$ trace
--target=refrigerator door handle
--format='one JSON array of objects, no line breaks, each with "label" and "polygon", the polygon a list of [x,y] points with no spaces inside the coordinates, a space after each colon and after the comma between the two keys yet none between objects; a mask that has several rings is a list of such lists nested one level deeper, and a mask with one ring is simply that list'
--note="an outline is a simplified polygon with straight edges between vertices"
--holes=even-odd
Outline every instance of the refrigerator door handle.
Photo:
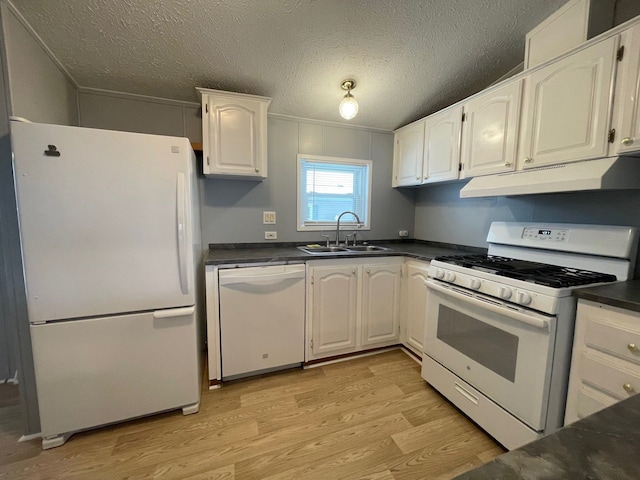
[{"label": "refrigerator door handle", "polygon": [[195,305],[190,307],[186,307],[173,309],[162,310],[158,310],[153,312],[153,317],[158,319],[187,316],[193,314],[195,310]]},{"label": "refrigerator door handle", "polygon": [[177,224],[178,246],[178,254],[179,270],[181,290],[183,294],[187,294],[189,292],[187,272],[187,261],[186,256],[187,252],[186,237],[186,216],[185,179],[184,173],[180,172],[177,175],[177,186],[176,190],[177,208]]}]

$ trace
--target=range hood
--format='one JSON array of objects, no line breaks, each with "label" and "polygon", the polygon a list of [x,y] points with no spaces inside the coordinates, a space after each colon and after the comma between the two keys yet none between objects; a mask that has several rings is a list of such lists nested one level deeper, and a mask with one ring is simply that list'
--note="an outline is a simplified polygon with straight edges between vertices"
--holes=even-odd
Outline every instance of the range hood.
[{"label": "range hood", "polygon": [[594,190],[617,189],[640,189],[640,158],[626,157],[609,157],[605,158],[558,165],[554,165],[501,174],[476,177],[472,178],[460,191],[461,198],[534,194]]}]

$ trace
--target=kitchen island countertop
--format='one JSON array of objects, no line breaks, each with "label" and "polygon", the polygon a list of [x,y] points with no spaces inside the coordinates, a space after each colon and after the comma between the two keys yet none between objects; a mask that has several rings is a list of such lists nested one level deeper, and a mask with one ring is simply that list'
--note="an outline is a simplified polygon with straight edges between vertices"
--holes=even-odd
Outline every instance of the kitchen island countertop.
[{"label": "kitchen island countertop", "polygon": [[504,454],[484,465],[457,477],[456,480],[520,480],[636,480],[640,478],[640,395],[636,395],[562,428],[554,433]]},{"label": "kitchen island countertop", "polygon": [[255,244],[247,245],[240,244],[236,246],[227,244],[219,246],[211,244],[205,259],[205,265],[212,265],[255,263],[304,262],[310,260],[317,260],[343,258],[352,258],[402,256],[411,257],[425,261],[433,260],[436,256],[475,253],[487,253],[485,248],[429,243],[414,241],[393,242],[379,241],[372,241],[368,244],[390,248],[390,251],[386,251],[362,253],[345,253],[325,255],[315,255],[306,253],[298,249],[295,244]]}]

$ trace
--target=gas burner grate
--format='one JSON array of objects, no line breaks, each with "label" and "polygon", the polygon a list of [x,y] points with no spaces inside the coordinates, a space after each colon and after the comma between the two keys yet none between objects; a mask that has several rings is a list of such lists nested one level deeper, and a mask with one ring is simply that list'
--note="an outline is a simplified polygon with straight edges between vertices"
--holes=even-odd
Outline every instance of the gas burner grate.
[{"label": "gas burner grate", "polygon": [[613,282],[617,280],[616,276],[608,274],[541,263],[496,256],[472,255],[465,255],[457,256],[437,256],[435,260],[463,267],[491,273],[496,275],[556,288],[560,288],[584,285],[596,283]]}]

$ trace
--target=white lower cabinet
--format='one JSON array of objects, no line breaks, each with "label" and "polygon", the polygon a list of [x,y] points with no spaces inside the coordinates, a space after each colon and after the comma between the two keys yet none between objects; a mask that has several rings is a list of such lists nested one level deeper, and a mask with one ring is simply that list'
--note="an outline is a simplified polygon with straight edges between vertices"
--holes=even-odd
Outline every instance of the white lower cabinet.
[{"label": "white lower cabinet", "polygon": [[640,313],[580,299],[578,304],[573,352],[565,417],[565,424],[571,423],[631,396],[640,391]]},{"label": "white lower cabinet", "polygon": [[374,346],[384,343],[398,343],[400,330],[400,308],[401,264],[367,265],[362,267],[363,288],[362,293],[362,313],[361,346]]},{"label": "white lower cabinet", "polygon": [[428,277],[429,262],[415,261],[408,261],[404,267],[403,284],[403,308],[401,332],[401,340],[404,345],[420,357],[422,357],[423,349],[423,340],[426,320],[427,290],[426,282]]},{"label": "white lower cabinet", "polygon": [[400,293],[401,273],[403,257],[391,258],[359,258],[311,261],[307,263],[307,338],[306,361],[356,352],[382,346],[393,345],[399,343],[400,317]]}]

